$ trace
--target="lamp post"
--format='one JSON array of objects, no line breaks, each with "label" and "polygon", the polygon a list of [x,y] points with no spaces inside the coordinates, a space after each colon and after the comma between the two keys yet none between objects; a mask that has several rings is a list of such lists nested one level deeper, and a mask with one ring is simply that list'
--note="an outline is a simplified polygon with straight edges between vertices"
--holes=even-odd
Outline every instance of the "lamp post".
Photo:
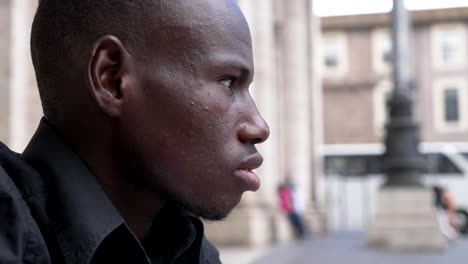
[{"label": "lamp post", "polygon": [[413,93],[414,83],[411,71],[410,31],[411,25],[408,12],[404,6],[403,0],[393,0],[394,4],[392,15],[393,69],[393,78],[394,88],[390,99],[387,103],[389,111],[389,121],[386,125],[386,134],[385,141],[386,151],[383,158],[384,170],[387,177],[385,187],[422,187],[421,180],[421,175],[425,167],[424,159],[418,150],[419,141],[419,124],[414,120],[413,113]]},{"label": "lamp post", "polygon": [[430,190],[423,188],[421,177],[425,167],[425,162],[418,150],[419,141],[419,127],[413,116],[413,91],[414,85],[411,69],[409,32],[411,27],[408,11],[404,7],[403,0],[395,0],[392,15],[393,55],[393,74],[394,88],[388,106],[390,119],[386,125],[386,134],[385,141],[386,151],[383,157],[384,170],[387,178],[384,186],[380,189],[378,197],[377,211],[369,227],[368,238],[368,244],[373,247],[395,250],[411,251],[430,250],[439,250],[445,247],[446,241],[441,232],[439,226],[432,202],[432,194]]}]

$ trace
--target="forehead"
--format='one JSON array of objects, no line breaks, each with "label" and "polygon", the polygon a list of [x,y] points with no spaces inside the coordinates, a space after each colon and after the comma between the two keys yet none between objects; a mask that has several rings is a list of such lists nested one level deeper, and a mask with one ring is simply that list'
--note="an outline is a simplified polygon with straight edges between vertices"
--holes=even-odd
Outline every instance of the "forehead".
[{"label": "forehead", "polygon": [[165,16],[158,18],[157,28],[158,42],[162,50],[169,53],[187,56],[199,55],[206,58],[210,54],[221,53],[235,55],[245,60],[252,61],[252,49],[250,32],[246,20],[235,2],[228,0],[201,0],[199,1],[177,1],[184,3],[164,8],[167,12]]},{"label": "forehead", "polygon": [[235,0],[198,0],[194,1],[188,0],[168,0],[168,1],[159,1],[157,15],[159,22],[159,24],[167,26],[171,25],[176,26],[185,26],[190,25],[197,26],[210,25],[213,23],[237,23],[235,22],[245,23],[245,20],[239,7]]}]

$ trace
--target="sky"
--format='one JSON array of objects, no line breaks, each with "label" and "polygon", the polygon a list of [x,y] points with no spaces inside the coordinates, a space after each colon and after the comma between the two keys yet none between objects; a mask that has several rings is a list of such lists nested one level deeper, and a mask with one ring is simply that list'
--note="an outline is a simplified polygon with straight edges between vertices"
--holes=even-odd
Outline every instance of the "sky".
[{"label": "sky", "polygon": [[[315,13],[320,16],[352,15],[353,14],[382,13],[391,11],[392,6],[392,0],[313,0]],[[406,6],[411,10],[435,9],[440,8],[461,7],[463,6],[468,7],[468,0],[405,0]]]}]

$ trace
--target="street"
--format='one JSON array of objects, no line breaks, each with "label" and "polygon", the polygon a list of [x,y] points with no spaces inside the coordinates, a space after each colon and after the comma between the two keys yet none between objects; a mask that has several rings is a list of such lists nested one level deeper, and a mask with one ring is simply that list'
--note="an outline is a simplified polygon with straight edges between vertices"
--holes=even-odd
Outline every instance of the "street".
[{"label": "street", "polygon": [[388,264],[403,264],[407,263],[416,264],[436,264],[449,263],[453,264],[462,263],[466,263],[468,256],[468,239],[463,239],[449,244],[445,250],[441,252],[430,252],[410,253],[392,252],[370,249],[365,245],[365,234],[361,233],[341,233],[325,238],[318,238],[306,241],[296,242],[286,245],[274,247],[263,256],[252,262],[254,264],[309,264],[320,263],[333,264],[342,263],[365,264],[369,263]]}]

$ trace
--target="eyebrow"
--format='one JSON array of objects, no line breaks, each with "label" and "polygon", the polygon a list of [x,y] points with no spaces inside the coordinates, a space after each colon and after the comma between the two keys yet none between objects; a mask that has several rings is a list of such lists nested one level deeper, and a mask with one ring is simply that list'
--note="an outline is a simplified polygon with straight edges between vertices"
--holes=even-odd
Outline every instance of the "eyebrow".
[{"label": "eyebrow", "polygon": [[239,70],[243,75],[250,76],[253,80],[254,72],[254,68],[249,65],[244,59],[233,58],[233,56],[219,56],[215,57],[213,61],[215,62],[216,67],[229,68],[235,68]]}]

